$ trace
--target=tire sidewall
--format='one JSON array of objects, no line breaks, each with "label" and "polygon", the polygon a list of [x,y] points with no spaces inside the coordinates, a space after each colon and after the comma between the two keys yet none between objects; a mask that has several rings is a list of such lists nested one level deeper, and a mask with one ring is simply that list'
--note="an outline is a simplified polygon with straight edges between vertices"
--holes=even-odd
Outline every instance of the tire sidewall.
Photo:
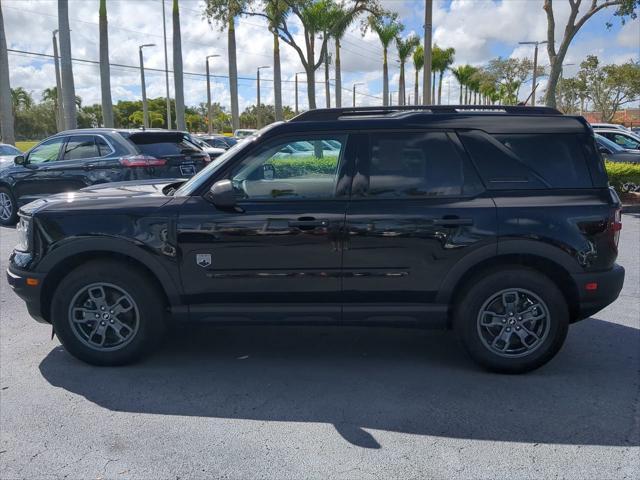
[{"label": "tire sidewall", "polygon": [[[54,329],[65,349],[75,357],[88,363],[96,365],[121,365],[133,362],[139,359],[157,343],[164,328],[164,315],[163,302],[159,300],[157,291],[149,285],[149,279],[131,267],[111,263],[95,262],[76,269],[63,279],[53,296],[51,313]],[[120,287],[131,296],[137,305],[139,314],[139,326],[134,338],[119,350],[103,351],[95,350],[81,342],[74,332],[69,319],[69,308],[72,300],[79,291],[92,283],[109,283]]]},{"label": "tire sidewall", "polygon": [[0,186],[0,192],[6,193],[9,197],[11,201],[12,205],[12,213],[9,219],[5,220],[0,217],[0,225],[5,226],[11,226],[15,224],[17,220],[17,211],[18,211],[16,199],[12,191],[8,188],[4,186]]},{"label": "tire sidewall", "polygon": [[[454,326],[462,342],[473,359],[488,369],[505,373],[523,373],[537,368],[548,362],[560,349],[566,337],[569,321],[568,308],[563,294],[549,278],[533,270],[511,268],[492,272],[468,284],[469,288],[454,312]],[[531,291],[543,300],[549,310],[549,331],[541,345],[528,355],[510,358],[500,356],[489,349],[481,340],[477,327],[477,318],[481,308],[490,297],[501,291],[510,288],[518,288]]]}]

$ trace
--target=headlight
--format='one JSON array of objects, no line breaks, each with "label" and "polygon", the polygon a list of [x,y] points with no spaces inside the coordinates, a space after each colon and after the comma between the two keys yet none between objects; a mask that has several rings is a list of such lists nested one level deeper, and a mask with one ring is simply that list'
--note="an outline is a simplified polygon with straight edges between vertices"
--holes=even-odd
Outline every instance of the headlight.
[{"label": "headlight", "polygon": [[21,216],[19,221],[16,226],[16,230],[18,239],[15,249],[21,251],[30,251],[32,244],[32,218],[30,217]]}]

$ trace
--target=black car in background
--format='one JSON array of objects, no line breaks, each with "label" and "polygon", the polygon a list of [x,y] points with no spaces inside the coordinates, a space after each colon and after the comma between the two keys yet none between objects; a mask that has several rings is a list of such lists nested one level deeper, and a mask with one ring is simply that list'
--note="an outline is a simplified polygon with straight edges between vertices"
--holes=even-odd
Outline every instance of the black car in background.
[{"label": "black car in background", "polygon": [[217,148],[221,148],[226,150],[236,145],[238,142],[234,137],[230,137],[222,135],[201,135],[197,137],[208,144],[212,147]]},{"label": "black car in background", "polygon": [[186,132],[163,130],[132,130],[97,128],[61,132],[43,141],[24,154],[16,157],[13,163],[0,164],[0,225],[10,225],[16,222],[18,207],[36,199],[54,194],[78,190],[85,187],[104,183],[152,179],[185,178],[193,176],[211,160],[208,154],[192,141]]}]

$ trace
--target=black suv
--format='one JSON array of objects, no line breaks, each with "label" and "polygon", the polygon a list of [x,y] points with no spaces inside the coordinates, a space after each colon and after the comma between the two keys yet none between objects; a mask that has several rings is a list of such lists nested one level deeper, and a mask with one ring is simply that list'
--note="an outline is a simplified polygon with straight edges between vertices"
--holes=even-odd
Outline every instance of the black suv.
[{"label": "black suv", "polygon": [[25,154],[16,157],[13,164],[0,165],[0,225],[11,225],[17,221],[17,207],[39,198],[58,193],[73,191],[96,184],[156,178],[188,178],[203,168],[212,159],[192,139],[188,133],[168,130],[126,130],[96,128],[61,132],[41,142]]},{"label": "black suv", "polygon": [[197,322],[370,325],[454,328],[472,357],[486,368],[506,372],[523,372],[541,366],[559,351],[570,323],[588,317],[616,299],[623,285],[624,269],[615,264],[621,217],[619,200],[609,183],[589,125],[581,117],[563,116],[554,109],[526,107],[450,107],[440,106],[314,110],[262,129],[256,137],[240,143],[185,183],[106,185],[32,202],[20,210],[19,242],[10,258],[8,280],[36,320],[50,323],[69,353],[89,363],[104,365],[124,364],[138,358],[157,342],[167,322]]}]

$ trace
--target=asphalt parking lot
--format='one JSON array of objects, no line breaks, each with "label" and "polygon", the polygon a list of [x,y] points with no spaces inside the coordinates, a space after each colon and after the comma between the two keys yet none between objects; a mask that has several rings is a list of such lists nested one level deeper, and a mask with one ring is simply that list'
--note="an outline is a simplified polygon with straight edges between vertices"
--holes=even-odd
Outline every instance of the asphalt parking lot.
[{"label": "asphalt parking lot", "polygon": [[526,376],[504,376],[482,372],[466,357],[450,333],[379,329],[272,327],[249,328],[207,327],[172,334],[159,353],[142,363],[125,368],[97,368],[86,365],[65,354],[47,326],[35,323],[6,283],[4,269],[16,236],[13,229],[0,228],[0,314],[0,479],[91,478],[419,478],[637,478],[640,467],[640,214],[624,215],[619,262],[628,270],[624,290],[615,304],[571,328],[564,348],[550,364]]}]

